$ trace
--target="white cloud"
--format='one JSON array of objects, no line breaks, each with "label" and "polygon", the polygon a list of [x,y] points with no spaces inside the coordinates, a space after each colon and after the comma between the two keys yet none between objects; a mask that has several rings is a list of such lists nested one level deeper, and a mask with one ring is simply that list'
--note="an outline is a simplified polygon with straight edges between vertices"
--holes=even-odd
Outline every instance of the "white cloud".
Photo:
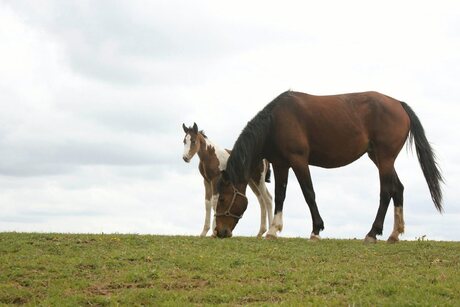
[{"label": "white cloud", "polygon": [[[436,213],[415,156],[402,151],[396,167],[405,186],[406,239],[426,234],[430,238],[459,240],[460,196],[456,189],[460,174],[456,159],[459,155],[458,86],[460,75],[460,9],[456,1],[441,1],[435,5],[426,1],[388,2],[377,4],[366,1],[325,1],[320,3],[260,1],[235,1],[228,5],[210,1],[159,1],[148,3],[141,1],[74,2],[48,1],[8,1],[0,4],[0,199],[2,203],[0,230],[76,232],[122,232],[176,234],[199,234],[204,218],[203,188],[195,160],[188,166],[182,160],[182,123],[189,125],[196,121],[219,146],[230,148],[244,125],[269,101],[288,88],[315,94],[327,94],[367,90],[377,90],[410,104],[422,120],[429,140],[433,143],[446,179],[444,216]],[[364,157],[353,165],[337,170],[312,169],[319,208],[326,225],[325,237],[363,237],[372,224],[378,206],[378,182],[376,168]],[[311,218],[295,178],[291,176],[285,208],[285,236],[307,236],[310,232]],[[250,196],[251,206],[234,233],[242,235],[256,235],[259,225],[259,208],[254,197]],[[392,228],[392,211],[390,207],[385,226],[385,236]]]}]

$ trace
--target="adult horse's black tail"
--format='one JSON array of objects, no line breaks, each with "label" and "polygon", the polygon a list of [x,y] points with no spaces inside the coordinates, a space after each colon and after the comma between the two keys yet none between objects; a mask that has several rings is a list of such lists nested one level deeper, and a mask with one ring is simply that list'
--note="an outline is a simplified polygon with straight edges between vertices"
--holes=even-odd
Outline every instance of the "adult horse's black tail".
[{"label": "adult horse's black tail", "polygon": [[419,119],[413,110],[405,102],[400,102],[410,119],[409,147],[415,142],[416,151],[421,168],[429,188],[432,199],[439,213],[443,211],[442,204],[442,199],[441,182],[444,181],[440,170],[437,164],[435,155],[425,135],[424,129]]}]

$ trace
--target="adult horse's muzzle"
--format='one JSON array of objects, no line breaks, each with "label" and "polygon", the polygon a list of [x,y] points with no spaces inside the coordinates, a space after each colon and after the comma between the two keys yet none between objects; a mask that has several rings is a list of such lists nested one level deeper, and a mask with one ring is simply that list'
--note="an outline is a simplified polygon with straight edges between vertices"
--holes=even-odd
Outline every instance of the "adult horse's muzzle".
[{"label": "adult horse's muzzle", "polygon": [[217,237],[222,238],[228,238],[232,237],[232,231],[230,229],[226,228],[222,229],[221,229],[217,231]]},{"label": "adult horse's muzzle", "polygon": [[187,163],[191,162],[190,161],[190,159],[188,157],[184,156],[183,155],[183,160]]}]

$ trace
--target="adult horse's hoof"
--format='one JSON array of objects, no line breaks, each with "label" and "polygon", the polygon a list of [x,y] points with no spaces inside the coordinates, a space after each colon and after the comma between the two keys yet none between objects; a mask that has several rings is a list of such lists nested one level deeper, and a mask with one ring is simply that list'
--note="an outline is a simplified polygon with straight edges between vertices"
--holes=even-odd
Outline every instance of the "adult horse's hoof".
[{"label": "adult horse's hoof", "polygon": [[364,240],[364,243],[370,243],[374,244],[377,243],[377,239],[369,236],[366,236]]},{"label": "adult horse's hoof", "polygon": [[277,238],[277,236],[275,235],[270,234],[266,234],[265,238],[268,240],[276,240]]},{"label": "adult horse's hoof", "polygon": [[392,244],[397,243],[399,242],[399,238],[396,238],[392,236],[390,236],[387,241],[387,243],[388,243]]},{"label": "adult horse's hoof", "polygon": [[315,235],[313,232],[310,237],[310,240],[315,241],[320,241],[321,239],[322,238],[318,235]]}]

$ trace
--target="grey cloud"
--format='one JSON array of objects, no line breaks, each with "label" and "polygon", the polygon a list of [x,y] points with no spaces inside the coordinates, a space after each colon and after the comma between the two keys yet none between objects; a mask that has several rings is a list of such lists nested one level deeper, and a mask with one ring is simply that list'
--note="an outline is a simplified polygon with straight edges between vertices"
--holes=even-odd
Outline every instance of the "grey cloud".
[{"label": "grey cloud", "polygon": [[[103,139],[95,140],[75,140],[75,141],[63,139],[55,142],[50,142],[45,136],[40,140],[17,140],[14,142],[0,142],[0,174],[12,176],[28,176],[65,174],[75,171],[75,168],[87,165],[105,165],[120,166],[159,165],[173,162],[174,158],[169,149],[170,145],[166,143],[167,148],[162,150],[148,143],[148,139],[136,140],[131,142],[128,140],[119,141],[115,140],[104,141]],[[179,145],[177,144],[175,150],[179,152]],[[153,144],[156,139],[152,139]]]},{"label": "grey cloud", "polygon": [[[93,78],[124,85],[135,85],[153,81],[159,83],[165,80],[171,82],[192,75],[187,80],[195,80],[206,71],[208,65],[213,65],[213,59],[265,46],[281,44],[286,41],[305,41],[309,36],[299,31],[284,31],[272,26],[253,24],[249,25],[230,20],[220,20],[218,14],[200,14],[200,4],[187,5],[183,2],[172,2],[167,6],[157,3],[144,8],[143,2],[128,4],[122,1],[74,2],[48,1],[54,14],[43,13],[34,6],[28,7],[27,2],[9,3],[14,7],[20,7],[22,12],[26,12],[26,20],[33,24],[44,28],[55,35],[66,50],[67,58],[72,69],[88,78]],[[189,10],[186,14],[178,12],[185,9]],[[151,10],[147,16],[143,10]],[[168,63],[166,69],[163,63]]]},{"label": "grey cloud", "polygon": [[147,90],[140,88],[136,91],[121,91],[117,88],[93,87],[83,91],[80,87],[59,92],[55,100],[59,101],[55,107],[61,112],[65,112],[70,118],[76,118],[83,123],[87,121],[99,128],[113,129],[120,133],[130,132],[143,134],[158,133],[164,133],[172,130],[180,101],[173,101],[175,96],[170,93],[163,93],[160,89]]}]

